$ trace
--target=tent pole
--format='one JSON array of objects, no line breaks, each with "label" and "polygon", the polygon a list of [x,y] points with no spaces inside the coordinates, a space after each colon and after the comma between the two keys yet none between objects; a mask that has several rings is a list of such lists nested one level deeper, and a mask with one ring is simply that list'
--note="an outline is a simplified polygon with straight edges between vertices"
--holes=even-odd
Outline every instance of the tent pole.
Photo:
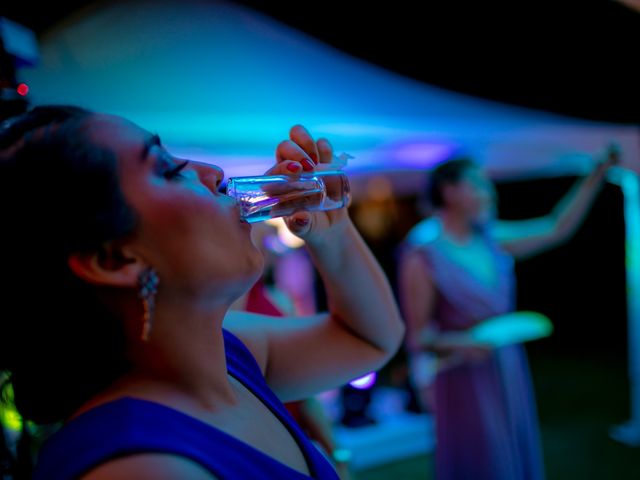
[{"label": "tent pole", "polygon": [[613,427],[610,431],[611,437],[624,444],[631,446],[640,446],[640,178],[636,172],[620,168],[613,168],[611,172],[614,182],[619,184],[623,193],[624,205],[625,238],[626,276],[627,285],[628,357],[628,370],[630,386],[630,418],[626,423]]}]

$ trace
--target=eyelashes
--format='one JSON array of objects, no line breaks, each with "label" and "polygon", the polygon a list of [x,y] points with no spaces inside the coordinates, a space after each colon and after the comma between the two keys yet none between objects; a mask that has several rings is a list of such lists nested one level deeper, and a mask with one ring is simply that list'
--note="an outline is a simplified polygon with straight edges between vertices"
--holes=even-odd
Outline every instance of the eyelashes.
[{"label": "eyelashes", "polygon": [[167,180],[169,180],[177,178],[182,178],[182,174],[181,172],[189,163],[188,159],[173,168],[170,169],[164,172],[163,175]]}]

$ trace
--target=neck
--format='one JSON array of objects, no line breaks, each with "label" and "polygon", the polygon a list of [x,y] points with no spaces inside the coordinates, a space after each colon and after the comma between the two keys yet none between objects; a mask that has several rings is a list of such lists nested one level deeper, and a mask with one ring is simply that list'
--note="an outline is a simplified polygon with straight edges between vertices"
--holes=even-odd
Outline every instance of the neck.
[{"label": "neck", "polygon": [[465,216],[456,212],[441,210],[437,215],[440,219],[442,223],[442,227],[445,233],[459,243],[467,243],[473,238],[473,229],[471,224]]},{"label": "neck", "polygon": [[[228,308],[227,304],[216,304],[210,301],[179,300],[175,295],[172,300],[165,300],[171,294],[158,295],[149,341],[145,342],[139,341],[139,333],[132,346],[132,357],[134,369],[125,381],[129,388],[138,389],[142,388],[141,392],[156,392],[182,394],[195,401],[202,407],[213,410],[222,405],[235,403],[236,397],[227,374],[222,326],[222,322]],[[141,331],[141,317],[137,316],[137,324],[133,330]]]}]

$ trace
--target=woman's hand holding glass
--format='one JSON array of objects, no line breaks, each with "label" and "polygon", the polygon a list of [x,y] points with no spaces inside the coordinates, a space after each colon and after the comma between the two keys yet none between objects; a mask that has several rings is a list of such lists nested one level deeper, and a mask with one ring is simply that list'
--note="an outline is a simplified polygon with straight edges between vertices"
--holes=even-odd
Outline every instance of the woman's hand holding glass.
[{"label": "woman's hand holding glass", "polygon": [[[276,165],[265,173],[268,175],[296,175],[321,170],[323,165],[332,163],[334,156],[333,149],[329,141],[323,138],[315,140],[303,125],[296,125],[289,130],[289,139],[281,142],[276,149]],[[346,208],[339,208],[330,210],[313,212],[300,211],[284,219],[291,232],[309,242],[320,241],[334,235],[341,229],[345,228],[350,222]]]}]

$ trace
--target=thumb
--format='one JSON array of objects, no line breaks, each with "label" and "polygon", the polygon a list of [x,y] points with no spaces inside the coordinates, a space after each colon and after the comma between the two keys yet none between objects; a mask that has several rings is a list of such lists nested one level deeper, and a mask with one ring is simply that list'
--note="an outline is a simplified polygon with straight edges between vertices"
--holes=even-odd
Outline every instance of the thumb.
[{"label": "thumb", "polygon": [[287,218],[286,221],[287,226],[292,233],[298,236],[302,237],[308,233],[311,229],[312,222],[311,219],[311,215],[307,212],[298,212],[293,215]]}]

